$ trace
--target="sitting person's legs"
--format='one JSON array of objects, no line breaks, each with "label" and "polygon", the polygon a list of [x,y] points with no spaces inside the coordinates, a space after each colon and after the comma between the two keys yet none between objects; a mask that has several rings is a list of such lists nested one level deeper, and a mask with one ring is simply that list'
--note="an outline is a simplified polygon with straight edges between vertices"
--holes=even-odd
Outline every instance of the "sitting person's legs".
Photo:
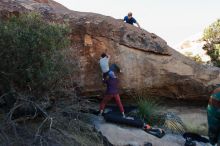
[{"label": "sitting person's legs", "polygon": [[120,68],[115,64],[113,64],[109,67],[109,71],[104,73],[103,74],[103,80],[106,80],[110,71],[116,72],[117,73],[121,72]]},{"label": "sitting person's legs", "polygon": [[114,64],[113,63],[110,67],[110,71],[116,72],[117,73],[121,72],[121,71],[118,65]]},{"label": "sitting person's legs", "polygon": [[109,71],[105,73],[103,73],[103,80],[106,80],[108,76]]}]

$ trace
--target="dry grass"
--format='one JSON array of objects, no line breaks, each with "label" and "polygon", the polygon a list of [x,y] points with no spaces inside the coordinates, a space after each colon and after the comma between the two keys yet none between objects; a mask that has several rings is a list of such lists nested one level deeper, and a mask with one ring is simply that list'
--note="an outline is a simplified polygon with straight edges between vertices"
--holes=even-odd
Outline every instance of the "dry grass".
[{"label": "dry grass", "polygon": [[[36,117],[32,119],[28,119],[24,118],[18,122],[14,120],[10,119],[4,114],[0,114],[0,121],[1,125],[0,134],[0,145],[5,146],[11,145],[22,146],[31,146],[29,145],[44,146],[50,145],[57,146],[68,146],[72,145],[76,146],[80,145],[84,146],[91,145],[103,146],[103,138],[94,128],[89,122],[89,115],[84,113],[80,113],[81,105],[83,103],[79,103],[77,97],[71,99],[67,98],[62,100],[56,101],[56,103],[51,110],[46,112],[48,116],[44,117]],[[64,111],[66,111],[71,114],[63,115]]]}]

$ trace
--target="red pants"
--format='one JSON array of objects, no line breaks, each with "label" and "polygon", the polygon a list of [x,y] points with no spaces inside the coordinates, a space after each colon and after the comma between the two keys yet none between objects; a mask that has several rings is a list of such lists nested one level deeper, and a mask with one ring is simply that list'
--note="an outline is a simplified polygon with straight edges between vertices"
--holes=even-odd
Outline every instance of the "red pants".
[{"label": "red pants", "polygon": [[124,109],[122,104],[120,98],[119,94],[114,94],[110,95],[105,95],[105,96],[102,101],[100,105],[100,110],[104,110],[105,107],[108,101],[109,102],[113,97],[115,99],[116,103],[120,109],[121,112],[124,112]]}]

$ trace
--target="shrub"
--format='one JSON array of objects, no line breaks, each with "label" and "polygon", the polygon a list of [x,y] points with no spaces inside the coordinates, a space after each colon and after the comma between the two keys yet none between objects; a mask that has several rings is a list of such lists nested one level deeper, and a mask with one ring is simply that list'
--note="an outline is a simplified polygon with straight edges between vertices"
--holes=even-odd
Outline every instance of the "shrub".
[{"label": "shrub", "polygon": [[156,125],[154,124],[160,125],[162,121],[161,120],[161,116],[160,111],[161,113],[161,106],[157,103],[158,102],[153,100],[147,99],[142,99],[138,101],[138,114],[145,122],[150,124],[151,125]]},{"label": "shrub", "polygon": [[163,108],[160,104],[159,99],[155,97],[148,95],[147,91],[143,89],[140,89],[139,91],[131,93],[132,98],[136,100],[138,108],[137,115],[147,123],[151,125],[161,125],[162,121],[161,120],[161,112]]},{"label": "shrub", "polygon": [[191,59],[198,63],[202,63],[201,64],[203,63],[202,59],[198,54],[194,56],[193,55],[191,52],[186,52],[185,55]]},{"label": "shrub", "polygon": [[218,20],[213,23],[208,27],[204,30],[203,37],[204,40],[208,42],[207,43],[204,48],[206,51],[207,49],[207,54],[210,56],[212,61],[214,65],[220,67],[220,19]]},{"label": "shrub", "polygon": [[27,14],[23,14],[18,17],[13,16],[7,20],[0,20],[0,47],[1,51],[0,56],[0,63],[1,61],[0,70],[1,74],[6,75],[9,82],[13,84],[18,89],[35,91],[37,92],[47,90],[53,87],[68,70],[64,64],[64,57],[63,50],[69,46],[69,41],[68,37],[70,30],[68,26],[63,24],[57,24],[48,22],[42,18],[41,14],[32,13]]}]

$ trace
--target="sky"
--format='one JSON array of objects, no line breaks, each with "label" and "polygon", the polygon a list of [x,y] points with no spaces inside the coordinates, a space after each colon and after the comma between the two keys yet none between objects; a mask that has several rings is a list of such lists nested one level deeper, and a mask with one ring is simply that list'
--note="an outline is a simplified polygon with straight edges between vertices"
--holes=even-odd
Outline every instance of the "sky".
[{"label": "sky", "polygon": [[118,19],[123,19],[128,12],[132,12],[134,17],[138,22],[142,28],[150,32],[154,33],[158,35],[168,42],[170,46],[174,47],[178,44],[183,41],[187,38],[193,35],[203,32],[204,28],[208,26],[215,21],[220,18],[220,0],[54,0],[60,3],[72,10],[76,11],[87,12],[92,12],[114,17]]}]

